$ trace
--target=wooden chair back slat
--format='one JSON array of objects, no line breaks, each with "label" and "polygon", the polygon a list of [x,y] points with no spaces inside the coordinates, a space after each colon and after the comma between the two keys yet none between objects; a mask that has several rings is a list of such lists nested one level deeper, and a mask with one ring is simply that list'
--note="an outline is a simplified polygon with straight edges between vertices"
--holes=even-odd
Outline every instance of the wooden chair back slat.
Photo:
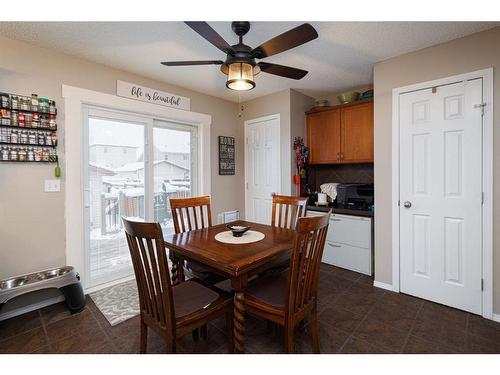
[{"label": "wooden chair back slat", "polygon": [[288,283],[288,315],[292,316],[307,307],[312,300],[316,298],[318,284],[320,265],[326,238],[331,211],[325,215],[312,217],[303,217],[298,219],[297,226],[294,236]]},{"label": "wooden chair back slat", "polygon": [[161,227],[158,223],[153,223],[135,222],[122,218],[124,225],[128,245],[131,256],[138,289],[141,314],[145,315],[160,326],[166,327],[174,333],[175,327],[175,318],[173,301],[172,288]]},{"label": "wooden chair back slat", "polygon": [[[212,226],[210,196],[201,196],[203,197],[181,198],[174,198],[170,199],[170,205],[172,212],[175,233],[183,233],[195,229],[199,229]],[[197,214],[197,208],[199,211],[199,217]]]},{"label": "wooden chair back slat", "polygon": [[272,208],[271,225],[283,228],[295,229],[299,218],[306,215],[308,197],[301,197],[277,195],[273,195]]}]

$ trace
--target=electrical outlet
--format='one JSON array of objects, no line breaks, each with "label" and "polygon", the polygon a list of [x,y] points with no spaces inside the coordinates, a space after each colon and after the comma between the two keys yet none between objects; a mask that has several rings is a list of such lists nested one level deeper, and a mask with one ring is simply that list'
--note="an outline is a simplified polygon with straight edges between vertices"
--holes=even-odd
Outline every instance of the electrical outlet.
[{"label": "electrical outlet", "polygon": [[60,180],[45,180],[45,192],[59,192],[60,190]]}]

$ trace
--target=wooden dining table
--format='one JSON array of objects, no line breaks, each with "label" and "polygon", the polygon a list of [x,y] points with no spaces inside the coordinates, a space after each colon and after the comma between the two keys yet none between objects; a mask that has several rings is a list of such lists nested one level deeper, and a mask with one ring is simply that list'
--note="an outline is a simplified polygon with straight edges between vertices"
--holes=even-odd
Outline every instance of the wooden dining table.
[{"label": "wooden dining table", "polygon": [[232,288],[234,292],[234,314],[233,335],[235,352],[244,353],[244,342],[245,336],[244,293],[250,278],[275,265],[289,259],[292,246],[293,236],[293,230],[244,221],[230,223],[236,225],[250,226],[252,230],[263,233],[265,237],[260,241],[244,244],[231,244],[220,242],[215,239],[216,234],[228,230],[225,224],[217,225],[211,227],[170,235],[166,235],[164,239],[166,248],[169,252],[169,256],[172,262],[172,281],[174,285],[182,281],[183,277],[182,264],[186,260],[209,267],[213,272],[230,279]]}]

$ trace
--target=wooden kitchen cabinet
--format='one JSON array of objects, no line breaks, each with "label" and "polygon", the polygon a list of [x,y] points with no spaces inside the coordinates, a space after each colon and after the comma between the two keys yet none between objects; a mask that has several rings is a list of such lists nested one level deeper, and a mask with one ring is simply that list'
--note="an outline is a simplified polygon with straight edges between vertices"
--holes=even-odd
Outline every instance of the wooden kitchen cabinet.
[{"label": "wooden kitchen cabinet", "polygon": [[373,101],[369,100],[306,112],[307,134],[307,145],[310,151],[309,164],[333,164],[364,163],[373,162]]},{"label": "wooden kitchen cabinet", "polygon": [[373,102],[369,102],[342,108],[341,131],[341,161],[348,163],[373,162],[373,135]]},{"label": "wooden kitchen cabinet", "polygon": [[341,121],[340,110],[318,112],[307,116],[307,136],[310,153],[309,158],[309,163],[332,163],[336,162],[340,159],[341,139]]}]

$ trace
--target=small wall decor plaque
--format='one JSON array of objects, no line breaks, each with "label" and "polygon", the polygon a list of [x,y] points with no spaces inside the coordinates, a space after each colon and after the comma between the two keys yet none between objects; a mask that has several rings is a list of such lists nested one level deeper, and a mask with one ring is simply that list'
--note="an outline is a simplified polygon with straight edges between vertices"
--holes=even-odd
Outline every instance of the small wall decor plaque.
[{"label": "small wall decor plaque", "polygon": [[161,91],[135,84],[117,80],[117,96],[133,99],[149,103],[170,107],[186,110],[190,111],[190,98],[185,97]]},{"label": "small wall decor plaque", "polygon": [[235,137],[219,136],[219,175],[235,175]]}]

